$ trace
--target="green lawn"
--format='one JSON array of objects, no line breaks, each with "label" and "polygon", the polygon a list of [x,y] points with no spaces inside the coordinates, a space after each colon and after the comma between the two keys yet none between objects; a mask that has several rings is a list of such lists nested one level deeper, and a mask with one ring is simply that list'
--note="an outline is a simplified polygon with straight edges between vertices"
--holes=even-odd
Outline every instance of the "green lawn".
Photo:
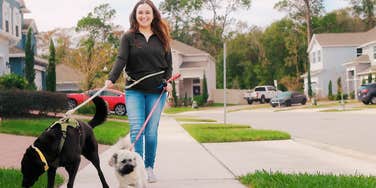
[{"label": "green lawn", "polygon": [[314,188],[376,188],[376,177],[362,176],[347,176],[343,175],[335,176],[337,175],[309,174],[284,174],[279,172],[275,173],[272,173],[264,171],[258,171],[253,174],[248,174],[240,178],[241,182],[250,188]]},{"label": "green lawn", "polygon": [[199,108],[195,109],[190,107],[169,107],[171,108],[166,108],[164,111],[164,113],[169,114],[174,114],[183,112],[192,111],[197,111],[198,109]]},{"label": "green lawn", "polygon": [[[1,168],[0,171],[0,187],[3,188],[9,188],[22,187],[22,174],[20,170],[12,169],[5,169]],[[46,188],[47,186],[47,173],[46,173],[42,175],[33,187],[34,188]],[[64,181],[63,177],[61,175],[57,174],[55,180],[55,187],[59,187]]]},{"label": "green lawn", "polygon": [[292,137],[287,133],[279,131],[267,130],[259,130],[253,129],[249,126],[245,125],[241,125],[227,124],[228,125],[220,124],[183,124],[183,126],[190,134],[194,138],[199,142],[202,143],[228,142],[247,141],[275,140],[289,139]]},{"label": "green lawn", "polygon": [[196,118],[184,117],[177,117],[175,118],[177,121],[184,122],[216,122],[216,120],[208,119],[200,119]]},{"label": "green lawn", "polygon": [[[34,136],[38,136],[48,127],[54,122],[59,119],[6,119],[1,122],[0,128],[0,132],[3,133],[21,135]],[[129,130],[129,123],[110,121],[106,121],[105,123],[99,126],[94,129],[95,136],[98,141],[98,143],[103,144],[107,144],[111,145],[116,143],[118,139],[128,134]]]}]

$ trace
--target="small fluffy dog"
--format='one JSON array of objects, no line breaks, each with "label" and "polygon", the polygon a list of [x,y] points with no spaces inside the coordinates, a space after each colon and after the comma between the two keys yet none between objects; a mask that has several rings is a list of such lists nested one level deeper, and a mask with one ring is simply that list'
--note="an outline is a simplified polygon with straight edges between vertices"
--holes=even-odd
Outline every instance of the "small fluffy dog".
[{"label": "small fluffy dog", "polygon": [[21,169],[23,176],[22,187],[28,188],[33,186],[38,179],[46,170],[48,174],[48,188],[53,188],[55,179],[56,169],[61,166],[65,168],[69,175],[68,188],[72,188],[75,177],[81,160],[80,156],[83,155],[96,167],[103,187],[108,188],[109,187],[104,177],[100,166],[100,162],[98,154],[98,145],[92,129],[105,121],[107,116],[107,106],[103,99],[97,97],[93,99],[93,101],[96,107],[96,112],[92,120],[88,122],[88,123],[70,118],[66,119],[63,118],[46,129],[26,151],[21,162]]},{"label": "small fluffy dog", "polygon": [[131,186],[137,188],[146,188],[147,186],[146,176],[147,176],[144,164],[144,162],[139,154],[133,151],[131,151],[125,147],[122,147],[121,149],[114,153],[112,157],[109,162],[110,166],[114,167],[116,176],[118,178],[119,184],[119,188],[128,188],[128,186]]}]

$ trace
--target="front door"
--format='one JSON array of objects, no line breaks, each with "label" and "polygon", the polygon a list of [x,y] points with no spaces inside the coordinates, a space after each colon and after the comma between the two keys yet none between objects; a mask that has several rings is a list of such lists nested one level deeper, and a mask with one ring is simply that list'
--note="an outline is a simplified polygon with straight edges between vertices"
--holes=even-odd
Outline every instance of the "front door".
[{"label": "front door", "polygon": [[193,96],[196,96],[201,94],[200,91],[200,86],[193,86]]}]

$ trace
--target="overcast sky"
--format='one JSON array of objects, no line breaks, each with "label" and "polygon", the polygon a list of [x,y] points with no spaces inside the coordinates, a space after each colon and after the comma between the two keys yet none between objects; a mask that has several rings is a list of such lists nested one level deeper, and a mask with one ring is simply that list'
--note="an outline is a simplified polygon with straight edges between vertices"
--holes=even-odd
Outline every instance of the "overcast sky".
[{"label": "overcast sky", "polygon": [[[115,24],[128,28],[129,26],[129,15],[134,5],[138,1],[134,0],[25,0],[26,6],[31,12],[31,13],[25,15],[26,18],[33,18],[36,22],[39,31],[47,31],[56,28],[61,28],[74,27],[79,19],[85,16],[97,6],[104,3],[109,3],[111,7],[116,10],[116,18],[113,20]],[[253,0],[251,8],[247,11],[239,11],[235,14],[233,16],[239,20],[245,21],[250,25],[255,25],[263,27],[267,26],[274,21],[278,20],[286,14],[277,11],[273,9],[274,5],[278,0]],[[324,0],[325,8],[327,12],[348,6],[347,0]],[[154,0],[154,2],[158,7],[161,0]]]}]

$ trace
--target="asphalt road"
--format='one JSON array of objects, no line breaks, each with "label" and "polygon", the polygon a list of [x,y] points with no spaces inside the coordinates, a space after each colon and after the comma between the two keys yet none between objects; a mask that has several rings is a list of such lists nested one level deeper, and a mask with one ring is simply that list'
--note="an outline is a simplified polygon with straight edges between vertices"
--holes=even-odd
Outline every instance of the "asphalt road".
[{"label": "asphalt road", "polygon": [[[227,118],[227,123],[245,124],[250,125],[254,128],[261,129],[269,129],[285,131],[291,134],[293,139],[326,145],[367,155],[372,156],[376,159],[376,110],[360,111],[338,112],[295,111],[273,112],[269,110],[244,110],[235,112],[228,113]],[[220,122],[224,120],[223,110],[210,110],[212,111],[190,112],[184,113],[184,115],[193,116],[210,119],[215,119]]]}]

